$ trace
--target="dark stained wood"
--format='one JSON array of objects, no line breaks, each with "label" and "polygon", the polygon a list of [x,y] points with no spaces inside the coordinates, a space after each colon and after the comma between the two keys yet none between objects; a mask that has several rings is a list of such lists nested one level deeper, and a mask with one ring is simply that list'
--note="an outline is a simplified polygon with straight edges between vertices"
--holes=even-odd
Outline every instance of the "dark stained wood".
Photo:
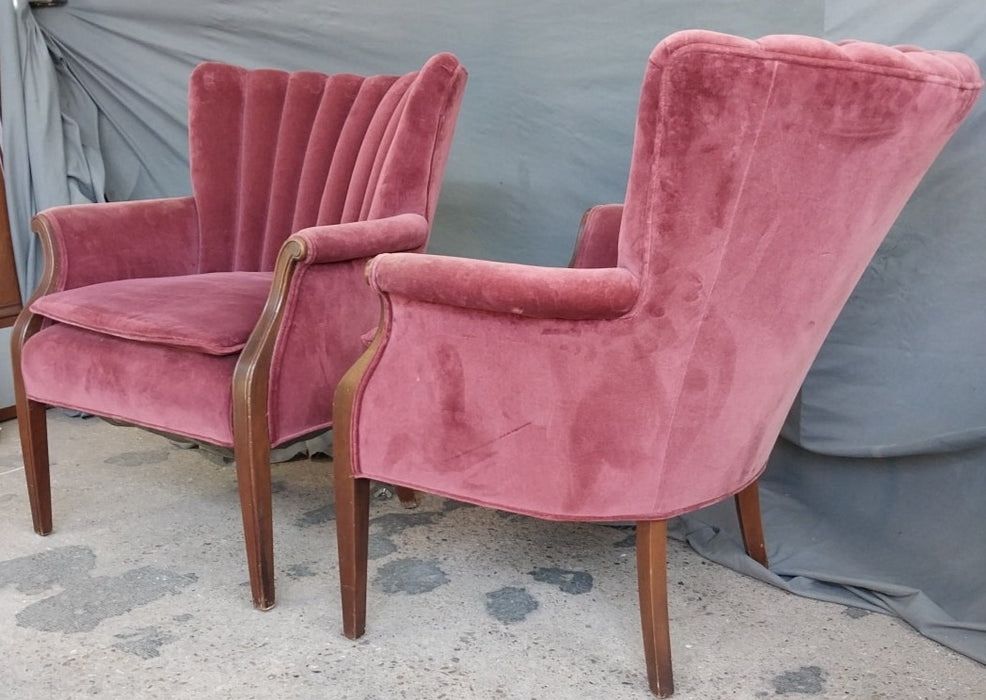
[{"label": "dark stained wood", "polygon": [[13,252],[13,248],[7,208],[7,201],[2,168],[0,168],[0,329],[13,325],[17,316],[21,309],[21,300]]},{"label": "dark stained wood", "polygon": [[47,293],[52,288],[56,273],[56,263],[52,255],[53,244],[46,218],[37,215],[32,221],[32,228],[40,237],[45,263],[42,279],[32,297],[18,315],[12,331],[11,344],[12,370],[19,430],[30,504],[34,529],[38,534],[47,535],[52,531],[52,515],[50,481],[50,470],[47,438],[46,407],[29,399],[26,394],[21,369],[22,348],[25,342],[41,328],[43,319],[28,311],[31,301]]},{"label": "dark stained wood", "polygon": [[758,481],[755,481],[734,496],[741,533],[745,549],[748,555],[767,569],[768,565],[759,498]]},{"label": "dark stained wood", "polygon": [[636,543],[638,586],[645,658],[650,690],[659,697],[670,697],[674,692],[671,654],[668,606],[666,564],[666,521],[638,521],[636,527]]},{"label": "dark stained wood", "polygon": [[16,406],[9,406],[7,407],[0,408],[0,422],[3,422],[15,419],[16,417]]},{"label": "dark stained wood", "polygon": [[413,489],[407,487],[397,486],[395,488],[396,494],[402,506],[407,509],[412,509],[417,508],[420,504],[418,493]]},{"label": "dark stained wood", "polygon": [[23,451],[23,460],[34,529],[38,535],[49,535],[53,528],[50,482],[50,472],[47,437],[46,406],[30,400],[21,400],[24,392],[19,392],[17,410],[19,416],[18,425],[22,445],[28,446]]},{"label": "dark stained wood", "polygon": [[297,262],[307,256],[306,246],[301,239],[289,238],[283,245],[276,263],[271,291],[261,316],[238,360],[233,377],[233,414],[234,452],[253,605],[260,610],[269,610],[275,603],[270,448],[268,424],[268,403],[270,370],[274,347],[286,305],[288,290]]},{"label": "dark stained wood", "polygon": [[352,413],[356,395],[364,375],[371,365],[380,344],[379,331],[370,346],[342,378],[335,392],[333,408],[334,436],[334,483],[341,600],[344,635],[351,639],[359,638],[365,632],[366,614],[369,517],[369,480],[355,477],[352,466]]}]

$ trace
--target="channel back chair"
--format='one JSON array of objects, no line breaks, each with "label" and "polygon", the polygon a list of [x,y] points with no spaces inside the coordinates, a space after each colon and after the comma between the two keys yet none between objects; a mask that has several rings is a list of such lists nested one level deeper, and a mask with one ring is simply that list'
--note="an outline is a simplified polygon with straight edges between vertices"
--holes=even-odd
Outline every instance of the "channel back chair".
[{"label": "channel back chair", "polygon": [[244,68],[218,63],[201,64],[191,74],[189,92],[190,197],[57,207],[38,213],[31,225],[41,238],[45,259],[43,281],[17,322],[12,341],[17,408],[34,529],[42,535],[53,530],[45,407],[61,406],[234,451],[253,603],[262,610],[275,604],[270,450],[330,429],[332,397],[339,378],[366,347],[360,337],[377,322],[378,302],[362,278],[368,257],[387,251],[423,251],[428,238],[467,75],[452,53],[431,57],[420,70],[402,75],[363,76]]},{"label": "channel back chair", "polygon": [[645,69],[625,203],[600,207],[587,213],[572,267],[550,268],[428,255],[383,254],[369,262],[367,278],[382,300],[382,317],[373,343],[343,379],[335,393],[335,487],[344,633],[354,639],[364,634],[366,617],[369,479],[501,510],[548,519],[583,521],[636,521],[637,575],[649,689],[663,697],[673,692],[666,580],[666,520],[734,496],[749,556],[767,566],[757,483],[790,406],[817,351],[872,256],[923,175],[980,94],[978,67],[965,55],[859,42],[835,43],[803,36],[769,36],[755,40],[695,30],[674,34],[656,46]]}]

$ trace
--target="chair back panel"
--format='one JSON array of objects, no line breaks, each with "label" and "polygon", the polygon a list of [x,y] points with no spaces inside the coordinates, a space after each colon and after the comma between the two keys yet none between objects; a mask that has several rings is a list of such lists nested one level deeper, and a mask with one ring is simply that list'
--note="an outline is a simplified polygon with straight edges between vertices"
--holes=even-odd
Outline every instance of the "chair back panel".
[{"label": "chair back panel", "polygon": [[642,293],[634,313],[638,346],[652,348],[662,391],[651,408],[663,466],[654,511],[666,514],[729,494],[761,471],[786,413],[816,353],[873,254],[932,161],[976,101],[981,85],[975,64],[965,56],[851,42],[840,45],[806,37],[775,36],[753,41],[695,30],[674,35],[655,49],[645,76],[620,240],[619,263],[641,277]]},{"label": "chair back panel", "polygon": [[[438,54],[419,71],[400,76],[325,75],[309,71],[250,70],[218,63],[201,64],[191,75],[189,118],[191,179],[200,223],[200,272],[272,269],[282,242],[302,228],[415,212],[432,219],[466,73],[452,54]],[[392,155],[407,152],[431,154],[431,158],[398,158]]]}]

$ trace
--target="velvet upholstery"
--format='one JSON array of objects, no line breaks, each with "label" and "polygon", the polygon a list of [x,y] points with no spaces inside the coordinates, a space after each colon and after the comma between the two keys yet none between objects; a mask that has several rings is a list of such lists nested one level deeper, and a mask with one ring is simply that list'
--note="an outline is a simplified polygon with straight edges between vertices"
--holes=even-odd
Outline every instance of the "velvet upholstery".
[{"label": "velvet upholstery", "polygon": [[336,389],[336,491],[345,632],[362,635],[365,613],[367,479],[373,479],[502,510],[552,519],[638,522],[637,547],[645,652],[652,691],[663,696],[672,693],[663,546],[665,520],[735,495],[748,553],[767,566],[755,485],[806,372],[859,277],[923,174],[976,101],[982,85],[975,62],[960,54],[795,36],[768,36],[756,41],[703,31],[686,31],[669,36],[652,52],[643,81],[625,203],[594,208],[586,214],[571,268],[557,269],[396,253],[377,256],[368,264],[368,282],[381,295],[383,311],[376,338]]},{"label": "velvet upholstery", "polygon": [[[363,349],[360,338],[374,323],[380,306],[363,278],[367,258],[386,251],[422,251],[427,242],[467,75],[453,54],[436,54],[418,71],[399,76],[325,75],[309,71],[251,70],[218,63],[203,63],[192,72],[189,87],[189,144],[192,196],[171,199],[57,207],[40,213],[33,222],[45,248],[46,276],[20,321],[14,340],[15,371],[25,418],[34,404],[64,406],[236,450],[241,492],[269,526],[269,474],[269,448],[331,428],[331,402],[335,384]],[[48,469],[35,430],[23,442]],[[253,590],[259,608],[273,605],[272,582],[262,595]],[[37,530],[51,529],[43,521],[32,494]],[[263,576],[273,579],[268,555]],[[237,411],[250,429],[237,427]],[[258,535],[269,549],[270,533]],[[250,563],[253,582],[261,576]]]},{"label": "velvet upholstery", "polygon": [[[651,56],[642,91],[632,163],[614,267],[599,269],[540,269],[494,262],[389,254],[371,261],[368,278],[384,299],[384,317],[369,372],[362,378],[354,408],[353,465],[355,474],[509,510],[545,517],[610,520],[667,518],[734,494],[759,475],[799,385],[828,330],[879,243],[930,163],[978,95],[977,67],[965,56],[851,42],[840,45],[802,37],[774,36],[756,42],[703,32],[683,32],[661,43]],[[392,401],[395,386],[401,386],[401,402]]]}]

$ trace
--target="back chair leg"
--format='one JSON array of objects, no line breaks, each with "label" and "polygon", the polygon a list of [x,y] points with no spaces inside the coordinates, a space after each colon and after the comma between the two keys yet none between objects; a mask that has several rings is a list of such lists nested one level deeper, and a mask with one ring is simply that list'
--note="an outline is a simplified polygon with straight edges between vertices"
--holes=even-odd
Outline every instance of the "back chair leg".
[{"label": "back chair leg", "polygon": [[417,508],[420,504],[418,493],[413,489],[407,487],[397,486],[395,488],[396,494],[402,506],[407,509],[412,509]]},{"label": "back chair leg", "polygon": [[358,639],[365,632],[367,586],[369,511],[369,480],[357,479],[352,475],[346,451],[340,449],[335,462],[335,482],[336,520],[343,626],[344,635],[351,639]]},{"label": "back chair leg", "polygon": [[734,497],[742,537],[745,549],[748,555],[766,568],[768,567],[759,497],[758,480],[754,482],[738,493]]},{"label": "back chair leg", "polygon": [[666,550],[667,542],[666,521],[638,521],[636,527],[636,543],[638,586],[645,658],[650,690],[659,697],[670,697],[674,692],[670,640],[666,564]]}]

